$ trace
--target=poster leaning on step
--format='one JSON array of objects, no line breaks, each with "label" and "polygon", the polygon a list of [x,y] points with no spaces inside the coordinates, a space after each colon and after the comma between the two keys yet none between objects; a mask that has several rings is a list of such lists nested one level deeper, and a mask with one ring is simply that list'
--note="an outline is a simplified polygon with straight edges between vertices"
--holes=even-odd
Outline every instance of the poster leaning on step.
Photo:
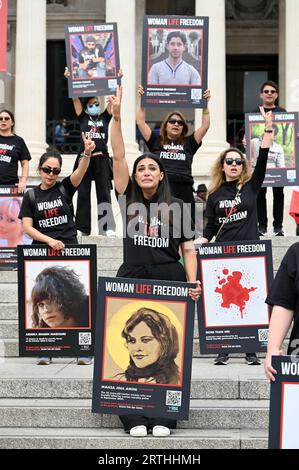
[{"label": "poster leaning on step", "polygon": [[94,351],[94,329],[96,298],[96,245],[67,245],[64,250],[57,251],[45,245],[18,246],[18,274],[19,326],[19,354],[26,357],[39,356],[64,357],[83,356],[92,356]]},{"label": "poster leaning on step", "polygon": [[196,246],[198,257],[199,278],[202,286],[202,294],[198,302],[200,350],[201,354],[226,353],[243,353],[249,351],[259,352],[266,351],[268,336],[268,329],[270,314],[270,308],[265,302],[270,284],[273,279],[271,240],[262,240],[260,241],[212,243]]},{"label": "poster leaning on step", "polygon": [[190,284],[175,282],[140,280],[117,278],[99,278],[94,375],[93,402],[92,411],[96,413],[104,413],[121,415],[136,414],[152,417],[165,417],[173,419],[188,419],[190,391],[194,314],[194,303],[188,294]]}]

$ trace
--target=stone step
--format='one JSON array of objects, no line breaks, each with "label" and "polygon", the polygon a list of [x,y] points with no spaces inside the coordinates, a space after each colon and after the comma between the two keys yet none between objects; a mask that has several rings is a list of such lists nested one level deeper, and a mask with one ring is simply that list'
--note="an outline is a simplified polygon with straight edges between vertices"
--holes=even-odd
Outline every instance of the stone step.
[{"label": "stone step", "polygon": [[[115,255],[110,253],[109,259],[102,258],[98,259],[98,263],[97,265],[98,269],[97,276],[115,276],[119,267],[122,263],[122,259],[119,259],[115,257],[112,258],[110,257]],[[16,284],[18,277],[17,271],[0,271],[0,285],[5,284],[3,285],[10,284]],[[2,299],[2,301],[6,298]]]},{"label": "stone step", "polygon": [[[13,359],[5,359],[0,365],[0,398],[37,398],[91,399],[92,391],[93,366],[76,366],[76,358],[55,358],[50,366],[37,366],[34,358],[15,358]],[[211,361],[205,357],[192,360],[191,399],[223,400],[267,400],[269,396],[269,385],[265,378],[262,366],[246,366],[240,358],[232,358],[230,364],[224,367],[211,366]]]},{"label": "stone step", "polygon": [[[150,435],[145,438],[133,438],[119,429],[94,429],[62,428],[56,429],[50,428],[9,427],[5,428],[0,428],[0,449],[11,449],[15,448],[22,449],[93,449],[161,449],[161,439],[155,438]],[[230,430],[209,430],[187,429],[175,429],[168,438],[163,438],[163,449],[238,449],[242,448],[252,449],[267,448],[268,435],[266,431],[257,429],[255,430],[248,429],[240,430],[236,429]]]},{"label": "stone step", "polygon": [[18,300],[18,291],[17,284],[16,282],[14,283],[9,283],[3,284],[5,283],[0,284],[0,300],[1,302],[12,303],[16,303]]},{"label": "stone step", "polygon": [[[15,399],[0,399],[0,427],[8,427],[12,425],[20,427],[44,427],[46,422],[47,427],[70,427],[91,428],[95,427],[118,428],[122,426],[118,417],[114,415],[95,414],[91,412],[91,400],[83,399]],[[188,421],[178,422],[178,427],[200,429],[267,429],[268,423],[269,404],[268,400],[190,400],[190,417]]]},{"label": "stone step", "polygon": [[16,303],[7,303],[1,302],[0,305],[0,320],[17,320],[18,318],[18,304]]}]

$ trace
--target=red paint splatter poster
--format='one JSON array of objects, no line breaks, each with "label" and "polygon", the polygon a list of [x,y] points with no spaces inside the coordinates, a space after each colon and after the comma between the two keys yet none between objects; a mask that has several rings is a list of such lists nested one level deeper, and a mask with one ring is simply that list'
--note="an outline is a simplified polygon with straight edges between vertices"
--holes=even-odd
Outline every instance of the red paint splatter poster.
[{"label": "red paint splatter poster", "polygon": [[236,242],[212,244],[198,247],[199,275],[203,287],[202,295],[198,304],[200,344],[200,350],[202,354],[218,353],[221,349],[226,352],[266,351],[270,308],[265,303],[269,285],[273,277],[271,241]]}]

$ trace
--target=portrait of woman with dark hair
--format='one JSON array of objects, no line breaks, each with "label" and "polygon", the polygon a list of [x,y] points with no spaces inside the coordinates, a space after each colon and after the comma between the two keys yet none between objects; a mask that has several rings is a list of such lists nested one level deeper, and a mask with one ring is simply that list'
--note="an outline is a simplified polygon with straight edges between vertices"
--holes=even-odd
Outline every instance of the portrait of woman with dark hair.
[{"label": "portrait of woman with dark hair", "polygon": [[149,308],[140,308],[130,316],[125,325],[121,335],[125,339],[130,358],[129,365],[123,374],[118,374],[118,380],[141,382],[150,382],[160,384],[171,384],[175,385],[180,384],[180,372],[175,360],[179,352],[179,342],[177,330],[166,315]]},{"label": "portrait of woman with dark hair", "polygon": [[32,328],[56,328],[89,327],[89,300],[84,286],[81,282],[78,275],[74,270],[60,266],[47,267],[37,275],[31,294],[32,308]]}]

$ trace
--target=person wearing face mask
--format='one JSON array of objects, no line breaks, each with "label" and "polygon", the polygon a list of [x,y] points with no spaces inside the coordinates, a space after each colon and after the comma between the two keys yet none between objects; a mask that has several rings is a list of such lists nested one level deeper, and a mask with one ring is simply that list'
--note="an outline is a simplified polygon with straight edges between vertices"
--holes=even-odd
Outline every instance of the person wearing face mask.
[{"label": "person wearing face mask", "polygon": [[[79,121],[81,134],[83,132],[86,136],[90,135],[95,144],[95,148],[92,153],[91,157],[90,165],[82,181],[78,190],[78,195],[76,215],[76,228],[84,235],[89,235],[91,231],[91,185],[93,179],[95,181],[98,211],[98,219],[99,235],[110,236],[115,236],[115,223],[113,215],[111,203],[112,175],[112,165],[107,146],[108,136],[108,128],[111,117],[111,107],[110,103],[102,112],[99,100],[96,96],[83,99],[73,98],[74,109]],[[81,154],[83,150],[83,140],[74,166],[74,170],[77,168]],[[67,66],[64,73],[66,78],[70,75]],[[105,208],[101,208],[101,203],[105,203]]]}]

